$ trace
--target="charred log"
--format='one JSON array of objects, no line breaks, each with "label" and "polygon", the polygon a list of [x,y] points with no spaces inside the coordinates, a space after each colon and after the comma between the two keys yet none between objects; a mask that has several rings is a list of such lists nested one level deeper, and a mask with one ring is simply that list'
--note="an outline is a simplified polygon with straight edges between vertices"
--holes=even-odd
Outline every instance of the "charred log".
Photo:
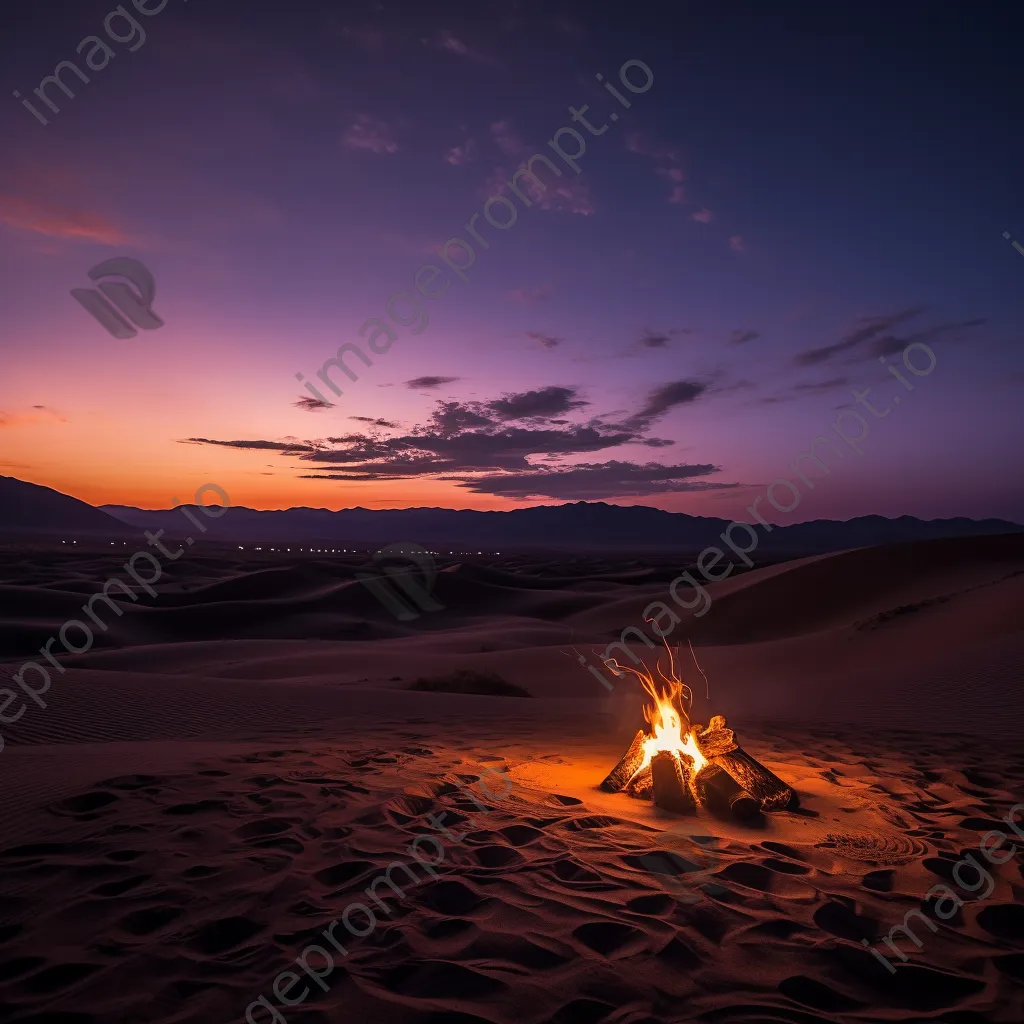
[{"label": "charred log", "polygon": [[653,800],[657,807],[680,814],[693,814],[696,810],[696,805],[689,781],[689,777],[692,773],[693,760],[685,755],[677,756],[664,750],[654,755],[651,761],[651,769],[653,784]]},{"label": "charred log", "polygon": [[721,815],[731,815],[741,821],[749,821],[761,816],[760,802],[744,789],[723,769],[715,764],[708,764],[697,773],[694,779],[698,803],[713,813]]},{"label": "charred log", "polygon": [[757,800],[764,811],[779,811],[798,804],[797,798],[793,790],[767,768],[740,748],[738,746],[734,751],[714,757],[712,763],[725,770],[740,787],[745,790]]},{"label": "charred log", "polygon": [[644,754],[643,745],[645,734],[643,730],[639,730],[626,753],[601,784],[600,788],[607,792],[618,792],[623,789],[643,763]]}]

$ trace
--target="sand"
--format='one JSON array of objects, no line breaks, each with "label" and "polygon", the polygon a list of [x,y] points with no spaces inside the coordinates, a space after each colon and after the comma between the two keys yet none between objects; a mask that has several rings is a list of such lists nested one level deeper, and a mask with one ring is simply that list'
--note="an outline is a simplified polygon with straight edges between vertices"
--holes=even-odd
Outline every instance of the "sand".
[{"label": "sand", "polygon": [[[666,591],[676,566],[525,559],[445,566],[434,592],[446,610],[399,624],[351,579],[353,565],[323,560],[273,568],[222,553],[180,560],[156,597],[128,605],[92,653],[61,660],[71,667],[17,723],[0,726],[7,746],[0,753],[0,1017],[15,1022],[238,1022],[262,994],[289,1020],[521,1024],[674,1021],[1018,1021],[1024,1017],[1024,840],[1003,864],[989,865],[991,893],[971,873],[951,872],[994,829],[1016,840],[1003,816],[1024,798],[1024,704],[1018,680],[1024,645],[1024,541],[984,538],[852,552],[772,566],[712,586],[713,607],[703,619],[684,620],[671,639],[692,638],[711,691],[689,666],[685,677],[701,691],[696,717],[723,711],[745,746],[800,793],[801,807],[747,826],[709,816],[673,817],[642,801],[596,789],[632,735],[640,697],[623,682],[610,694],[576,662],[572,647],[592,657]],[[4,678],[31,655],[117,566],[106,554],[18,551],[0,561]],[[273,997],[273,981],[392,862],[440,815],[456,835],[431,877],[406,890],[368,936],[350,939],[327,984],[290,1009]],[[531,699],[407,691],[413,679],[458,668],[492,670],[535,695]],[[900,938],[906,965],[882,941],[915,908],[936,926],[913,925],[922,947]],[[478,778],[496,768],[507,771],[512,791],[501,800],[480,795]],[[964,903],[945,921],[924,894],[942,882]],[[861,943],[865,939],[898,966],[894,975]]]}]

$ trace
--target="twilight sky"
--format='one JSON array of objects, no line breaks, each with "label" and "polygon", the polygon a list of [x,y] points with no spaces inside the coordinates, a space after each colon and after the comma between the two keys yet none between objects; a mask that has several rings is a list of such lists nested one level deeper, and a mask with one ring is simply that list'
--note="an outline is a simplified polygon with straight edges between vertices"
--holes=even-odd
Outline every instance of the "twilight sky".
[{"label": "twilight sky", "polygon": [[[59,0],[4,9],[0,179],[0,471],[94,502],[166,507],[214,481],[237,503],[260,508],[436,505],[491,510],[587,498],[734,518],[820,434],[846,453],[783,522],[875,514],[1024,518],[1019,449],[1024,445],[1024,257],[1002,234],[1024,241],[1024,100],[1019,51],[1024,19],[1018,5],[962,3],[757,4],[492,2],[436,3],[198,0],[127,0],[117,16],[111,0]],[[127,255],[153,272],[161,328],[115,339],[71,295],[98,262]],[[358,344],[372,364],[347,356],[355,381],[329,367],[338,395],[316,375],[344,343]],[[456,235],[475,248],[465,279],[437,254]],[[856,409],[871,424],[857,456],[830,425],[857,430]],[[72,60],[91,81],[61,72],[74,97],[38,83]],[[520,176],[518,196],[506,184],[531,154],[542,189]],[[447,247],[450,263],[468,265],[466,249]],[[853,400],[864,388],[880,419]],[[910,393],[879,360],[900,368]],[[295,374],[331,401],[321,405]]]}]

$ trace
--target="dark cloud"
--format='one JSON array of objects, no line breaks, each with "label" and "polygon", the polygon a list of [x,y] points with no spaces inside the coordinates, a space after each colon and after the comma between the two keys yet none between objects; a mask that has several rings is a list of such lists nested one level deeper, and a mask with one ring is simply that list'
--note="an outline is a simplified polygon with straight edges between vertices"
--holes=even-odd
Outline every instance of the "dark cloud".
[{"label": "dark cloud", "polygon": [[261,440],[234,440],[230,441],[191,437],[179,443],[185,443],[202,444],[248,450],[270,450],[290,453],[309,452],[316,450],[314,445],[310,443],[280,442]]},{"label": "dark cloud", "polygon": [[457,377],[437,376],[422,376],[405,382],[406,387],[413,390],[426,390],[435,389],[447,384],[453,383],[461,379]]},{"label": "dark cloud", "polygon": [[794,386],[792,390],[798,393],[809,393],[816,394],[825,393],[846,386],[850,383],[849,378],[845,376],[842,376],[814,383],[801,383]]},{"label": "dark cloud", "polygon": [[[697,479],[719,471],[710,464],[677,465],[639,464],[623,460],[572,466],[562,466],[562,460],[634,444],[656,449],[673,445],[672,440],[645,436],[653,420],[675,406],[692,402],[708,389],[703,383],[686,380],[667,383],[651,392],[641,410],[623,424],[604,423],[599,416],[578,424],[555,414],[576,411],[589,403],[577,398],[577,388],[551,386],[521,393],[509,393],[488,402],[438,401],[428,422],[399,436],[359,432],[309,441],[288,437],[278,441],[220,441],[193,437],[190,442],[236,448],[274,450],[307,466],[304,479],[363,481],[395,481],[422,478],[450,481],[478,493],[520,497],[536,494],[556,498],[608,498],[730,486]],[[356,422],[397,428],[391,421],[352,415]]]},{"label": "dark cloud", "polygon": [[480,403],[461,403],[454,401],[450,402],[439,402],[431,418],[430,424],[440,435],[445,436],[471,428],[484,427],[490,427],[495,425],[494,419],[482,413]]},{"label": "dark cloud", "polygon": [[538,332],[527,332],[527,337],[538,342],[544,347],[548,349],[552,349],[558,346],[564,340],[554,336],[548,335]]},{"label": "dark cloud", "polygon": [[649,328],[644,328],[638,340],[639,346],[643,348],[656,349],[667,348],[671,342],[672,338],[691,334],[693,329],[685,328],[671,328],[666,331],[659,331]]},{"label": "dark cloud", "polygon": [[731,333],[730,340],[730,344],[737,345],[744,344],[756,339],[760,336],[759,332],[751,330],[735,330]]},{"label": "dark cloud", "polygon": [[505,394],[502,398],[488,403],[487,407],[501,420],[510,420],[540,418],[551,418],[588,405],[587,401],[576,399],[577,389],[557,386],[549,386],[544,388],[520,393]]},{"label": "dark cloud", "polygon": [[651,348],[664,348],[668,346],[671,340],[669,334],[648,330],[643,333],[639,339],[639,343],[642,347]]},{"label": "dark cloud", "polygon": [[758,404],[778,404],[786,402],[796,401],[801,395],[814,395],[825,394],[838,389],[846,387],[850,384],[850,379],[844,375],[826,380],[810,383],[799,383],[775,395],[760,399]]},{"label": "dark cloud", "polygon": [[383,419],[364,416],[350,415],[349,419],[374,425],[378,427],[396,429],[400,424]]},{"label": "dark cloud", "polygon": [[793,362],[801,366],[814,365],[828,361],[838,354],[855,348],[889,330],[896,325],[923,313],[923,307],[912,307],[896,313],[869,318],[863,318],[857,321],[858,326],[838,342],[832,345],[806,350],[794,356]]},{"label": "dark cloud", "polygon": [[459,485],[472,492],[519,499],[546,498],[573,500],[600,499],[617,496],[643,496],[669,492],[694,491],[731,487],[736,485],[712,483],[693,479],[703,477],[719,471],[718,467],[708,464],[666,466],[654,463],[639,465],[629,462],[611,461],[598,464],[584,464],[561,469],[539,469],[513,475],[487,475],[461,481]]},{"label": "dark cloud", "polygon": [[321,411],[334,407],[333,403],[321,401],[308,395],[302,395],[292,404],[296,407],[304,411],[314,412]]},{"label": "dark cloud", "polygon": [[701,382],[684,379],[668,383],[653,390],[649,395],[645,406],[627,421],[627,424],[635,429],[645,426],[674,407],[693,402],[708,390],[708,385]]},{"label": "dark cloud", "polygon": [[891,335],[872,339],[866,346],[866,354],[874,358],[900,354],[909,345],[915,343],[926,343],[941,335],[956,331],[964,330],[984,325],[988,320],[984,318],[977,318],[968,321],[943,324],[938,325],[901,338]]}]

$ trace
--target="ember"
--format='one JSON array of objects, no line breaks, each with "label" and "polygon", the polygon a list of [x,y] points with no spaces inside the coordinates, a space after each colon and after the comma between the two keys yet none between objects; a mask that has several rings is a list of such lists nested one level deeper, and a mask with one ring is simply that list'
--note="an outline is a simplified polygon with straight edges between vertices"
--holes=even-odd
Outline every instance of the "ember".
[{"label": "ember", "polygon": [[652,799],[658,807],[680,814],[693,814],[699,806],[718,814],[731,814],[742,821],[757,817],[761,811],[782,810],[797,804],[796,794],[783,781],[740,747],[722,715],[713,716],[706,727],[691,724],[688,711],[692,705],[692,690],[677,676],[674,657],[666,642],[669,659],[669,676],[662,671],[660,662],[655,666],[659,679],[645,669],[639,670],[612,660],[608,663],[618,671],[632,673],[640,682],[648,699],[643,710],[647,728],[639,730],[624,756],[600,785],[606,792],[625,792],[642,799]]}]

